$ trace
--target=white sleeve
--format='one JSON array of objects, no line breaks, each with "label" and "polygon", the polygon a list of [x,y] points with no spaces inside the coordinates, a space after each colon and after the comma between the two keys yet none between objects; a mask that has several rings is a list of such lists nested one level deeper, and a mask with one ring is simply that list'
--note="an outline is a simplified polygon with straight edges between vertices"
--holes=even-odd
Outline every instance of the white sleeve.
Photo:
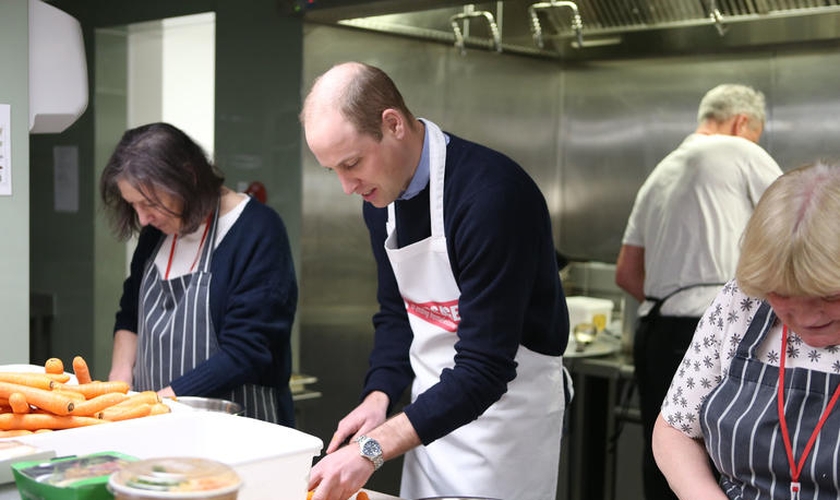
[{"label": "white sleeve", "polygon": [[635,246],[644,247],[644,230],[642,223],[644,216],[643,214],[648,203],[646,194],[649,189],[648,185],[650,178],[648,178],[637,193],[622,238],[622,244]]},{"label": "white sleeve", "polygon": [[672,381],[661,408],[662,417],[671,426],[692,438],[703,438],[699,419],[701,406],[711,392],[726,376],[740,340],[746,331],[760,304],[758,300],[744,295],[732,280],[724,286],[701,318],[691,343]]},{"label": "white sleeve", "polygon": [[747,186],[749,197],[754,208],[761,196],[768,187],[783,173],[781,169],[774,159],[763,149],[757,145],[756,152],[750,160],[750,169],[747,175]]}]

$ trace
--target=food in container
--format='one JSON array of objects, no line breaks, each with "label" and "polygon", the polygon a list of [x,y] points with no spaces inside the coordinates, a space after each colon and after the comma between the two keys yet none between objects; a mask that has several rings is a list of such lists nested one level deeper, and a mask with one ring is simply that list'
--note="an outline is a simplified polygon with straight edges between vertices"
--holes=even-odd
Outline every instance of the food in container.
[{"label": "food in container", "polygon": [[107,486],[114,495],[116,500],[149,500],[166,499],[171,500],[194,499],[219,500],[236,500],[242,482],[239,476],[233,468],[223,463],[208,459],[191,457],[165,457],[143,460],[133,463],[112,475]]},{"label": "food in container", "polygon": [[101,452],[104,446],[144,459],[171,456],[197,456],[217,460],[234,467],[243,483],[237,500],[303,499],[307,491],[308,479],[313,459],[319,455],[323,447],[321,439],[291,428],[255,419],[214,412],[194,411],[178,402],[171,402],[173,412],[151,418],[141,418],[55,432],[35,434],[19,438],[23,442],[54,450],[58,456]]},{"label": "food in container", "polygon": [[14,480],[11,464],[19,462],[49,459],[55,456],[54,450],[48,449],[44,449],[15,440],[5,439],[0,439],[0,485],[13,482]]},{"label": "food in container", "polygon": [[110,475],[136,460],[135,457],[115,452],[103,452],[77,457],[64,457],[52,459],[18,462],[11,465],[17,487],[23,499],[78,500],[109,500],[113,498],[106,488]]}]

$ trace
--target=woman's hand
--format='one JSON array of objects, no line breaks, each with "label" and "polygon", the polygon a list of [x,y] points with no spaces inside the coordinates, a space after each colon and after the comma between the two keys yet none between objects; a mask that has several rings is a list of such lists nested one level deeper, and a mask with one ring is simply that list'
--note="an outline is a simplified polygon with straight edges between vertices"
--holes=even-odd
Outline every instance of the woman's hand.
[{"label": "woman's hand", "polygon": [[168,386],[156,392],[162,398],[168,398],[177,399],[174,390],[170,387],[172,386]]}]

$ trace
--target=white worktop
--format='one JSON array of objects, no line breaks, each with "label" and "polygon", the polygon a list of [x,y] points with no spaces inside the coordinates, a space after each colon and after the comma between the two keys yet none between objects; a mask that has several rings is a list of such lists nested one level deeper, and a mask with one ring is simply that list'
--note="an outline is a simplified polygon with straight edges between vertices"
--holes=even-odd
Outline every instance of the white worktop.
[{"label": "white worktop", "polygon": [[[0,485],[0,500],[20,500],[21,497],[14,483],[4,485]],[[370,500],[398,500],[400,498],[389,495],[368,490],[363,490],[368,493]]]}]

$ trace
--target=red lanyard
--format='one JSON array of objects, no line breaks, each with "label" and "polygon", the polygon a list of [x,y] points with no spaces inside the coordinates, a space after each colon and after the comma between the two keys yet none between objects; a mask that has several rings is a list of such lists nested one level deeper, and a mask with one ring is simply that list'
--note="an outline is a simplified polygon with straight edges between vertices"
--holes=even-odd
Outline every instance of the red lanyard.
[{"label": "red lanyard", "polygon": [[[188,272],[192,272],[196,265],[198,259],[201,253],[201,250],[207,235],[211,221],[211,217],[208,217],[204,231],[199,244],[197,253],[191,266]],[[172,263],[177,239],[177,232],[175,235],[174,233],[171,247],[164,279],[168,281]]]},{"label": "red lanyard", "polygon": [[840,396],[840,385],[835,389],[831,399],[822,414],[808,441],[798,464],[795,463],[792,446],[784,413],[784,389],[785,367],[788,327],[784,324],[782,334],[782,345],[780,357],[780,364],[777,409],[785,448],[790,468],[792,481],[790,486],[791,498],[798,499],[801,486],[799,480],[800,475],[806,459],[815,443],[816,439],[833,407]]}]

